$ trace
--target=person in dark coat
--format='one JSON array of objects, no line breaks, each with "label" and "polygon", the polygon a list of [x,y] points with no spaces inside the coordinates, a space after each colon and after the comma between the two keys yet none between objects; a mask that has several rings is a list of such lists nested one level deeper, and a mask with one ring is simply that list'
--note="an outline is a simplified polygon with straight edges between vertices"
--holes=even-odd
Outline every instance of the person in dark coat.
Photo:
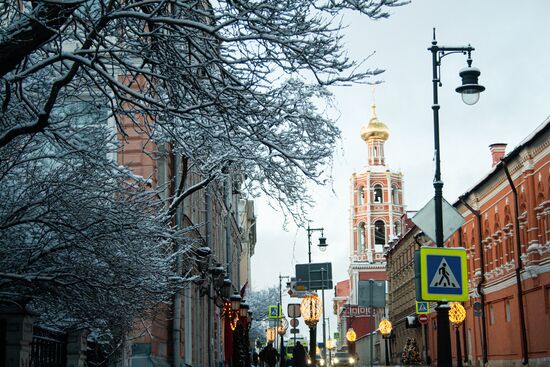
[{"label": "person in dark coat", "polygon": [[267,346],[260,351],[260,359],[264,361],[268,367],[275,367],[277,363],[279,355],[278,354],[277,350],[273,348],[273,344],[272,342],[268,342]]},{"label": "person in dark coat", "polygon": [[293,366],[296,367],[305,367],[306,365],[306,354],[305,349],[298,340],[297,342],[293,349]]}]

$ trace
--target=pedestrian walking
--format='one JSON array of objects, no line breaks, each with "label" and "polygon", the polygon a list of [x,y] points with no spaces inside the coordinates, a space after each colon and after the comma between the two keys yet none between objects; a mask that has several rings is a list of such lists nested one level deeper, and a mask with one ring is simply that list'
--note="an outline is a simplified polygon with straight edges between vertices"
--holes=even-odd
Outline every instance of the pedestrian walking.
[{"label": "pedestrian walking", "polygon": [[306,367],[306,353],[305,349],[298,340],[296,344],[293,349],[293,366],[296,367]]},{"label": "pedestrian walking", "polygon": [[259,356],[261,361],[265,362],[265,364],[269,367],[275,367],[277,363],[279,356],[277,350],[273,348],[273,343],[269,341],[266,347],[262,349]]}]

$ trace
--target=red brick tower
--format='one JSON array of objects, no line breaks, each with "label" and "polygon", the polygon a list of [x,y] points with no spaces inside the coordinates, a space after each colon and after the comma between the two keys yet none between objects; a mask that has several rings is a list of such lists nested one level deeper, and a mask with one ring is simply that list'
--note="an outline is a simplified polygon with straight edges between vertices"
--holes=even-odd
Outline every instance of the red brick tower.
[{"label": "red brick tower", "polygon": [[403,199],[403,178],[401,173],[390,169],[386,164],[384,145],[389,136],[389,131],[386,125],[377,118],[376,107],[373,103],[371,117],[368,124],[361,129],[361,138],[367,143],[368,155],[367,165],[364,171],[353,173],[351,178],[350,233],[350,264],[349,268],[350,284],[350,304],[357,304],[357,287],[358,281],[372,279],[379,280],[386,279],[383,251],[388,242],[398,235],[401,227],[400,218],[404,212]]}]

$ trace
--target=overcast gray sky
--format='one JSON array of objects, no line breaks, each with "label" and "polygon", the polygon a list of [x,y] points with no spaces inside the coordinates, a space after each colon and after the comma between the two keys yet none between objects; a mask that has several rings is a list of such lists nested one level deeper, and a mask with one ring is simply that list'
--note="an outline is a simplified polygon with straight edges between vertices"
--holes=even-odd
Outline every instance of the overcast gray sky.
[{"label": "overcast gray sky", "polygon": [[[414,0],[408,6],[393,9],[391,18],[374,22],[357,15],[350,15],[343,20],[349,26],[346,32],[346,41],[351,57],[361,59],[374,52],[368,66],[387,70],[379,77],[384,83],[376,87],[377,116],[390,128],[390,137],[386,144],[386,159],[391,168],[403,171],[405,203],[408,210],[419,210],[433,195],[433,133],[431,75],[431,54],[427,49],[431,44],[433,26],[436,30],[439,45],[453,46],[470,44],[477,49],[473,53],[473,65],[481,70],[480,83],[487,88],[476,105],[467,107],[454,90],[460,83],[458,71],[466,65],[466,56],[451,55],[443,59],[440,98],[441,160],[444,196],[451,203],[486,174],[490,168],[489,144],[500,142],[508,143],[508,152],[550,115],[550,2],[546,0],[519,1],[503,0]],[[349,247],[349,178],[353,172],[363,170],[366,164],[366,145],[359,136],[360,129],[370,118],[371,86],[353,86],[334,89],[343,141],[335,159],[333,187],[312,188],[317,205],[311,210],[312,227],[324,227],[329,246],[326,253],[320,253],[316,245],[312,250],[313,262],[332,261],[334,282],[347,278]],[[252,287],[256,290],[278,284],[278,275],[293,275],[295,263],[307,263],[307,231],[289,225],[287,232],[283,228],[283,216],[258,200],[256,204],[258,239],[252,262]],[[336,328],[331,303],[333,291],[326,291],[327,313],[331,318],[331,332]],[[284,295],[284,304],[292,299]],[[312,242],[317,243],[318,233]]]}]

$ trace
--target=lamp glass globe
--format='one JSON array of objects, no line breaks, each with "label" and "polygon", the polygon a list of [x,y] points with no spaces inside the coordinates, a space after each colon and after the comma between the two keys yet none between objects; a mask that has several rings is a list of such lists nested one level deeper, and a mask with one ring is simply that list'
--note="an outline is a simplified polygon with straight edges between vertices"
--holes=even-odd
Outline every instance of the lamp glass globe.
[{"label": "lamp glass globe", "polygon": [[478,92],[473,92],[475,93],[465,91],[461,93],[462,99],[464,103],[468,105],[472,105],[476,104],[479,100],[480,96],[480,93]]}]

